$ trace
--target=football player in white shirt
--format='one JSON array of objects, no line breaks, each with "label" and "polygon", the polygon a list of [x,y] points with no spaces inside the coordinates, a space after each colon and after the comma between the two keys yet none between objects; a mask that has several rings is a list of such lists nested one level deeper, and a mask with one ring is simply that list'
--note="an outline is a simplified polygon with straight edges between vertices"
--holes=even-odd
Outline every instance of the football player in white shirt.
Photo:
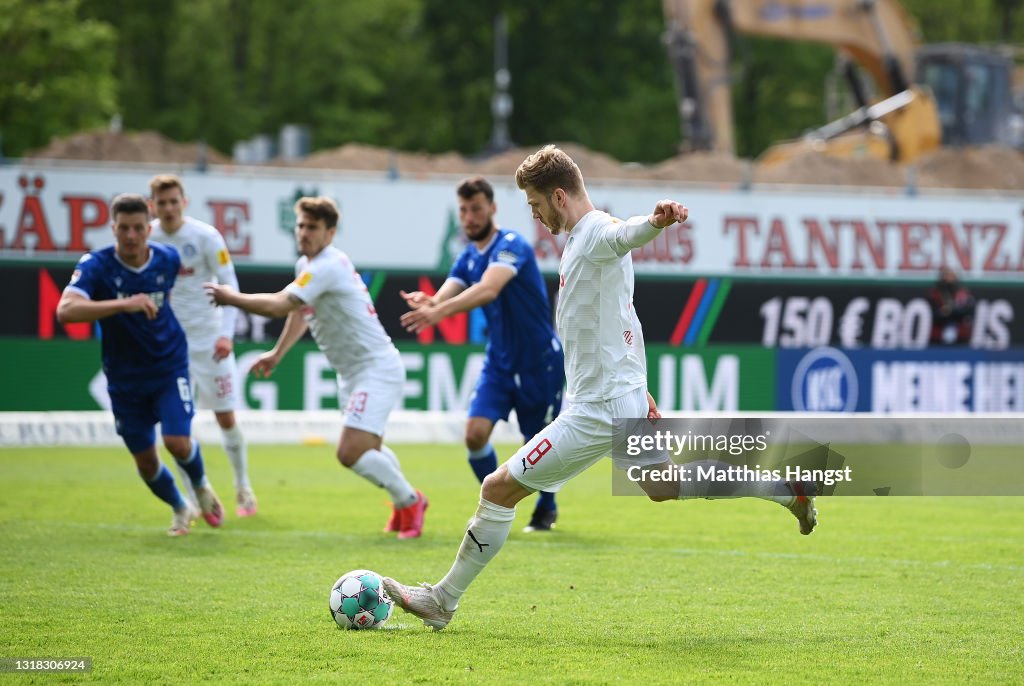
[{"label": "football player in white shirt", "polygon": [[[240,517],[253,516],[257,511],[257,502],[248,475],[246,442],[235,417],[237,368],[233,347],[236,312],[234,308],[219,309],[211,304],[203,289],[204,282],[217,281],[237,289],[237,277],[223,236],[213,227],[184,214],[187,203],[182,182],[176,175],[156,175],[149,183],[151,212],[157,218],[151,221],[152,230],[150,240],[174,246],[181,257],[181,267],[172,293],[171,306],[185,333],[188,341],[190,373],[198,406],[212,410],[222,433],[223,446],[233,468],[236,493],[236,514]],[[183,480],[195,503],[189,480]]]},{"label": "football player in white shirt", "polygon": [[[549,145],[526,159],[516,172],[516,183],[524,192],[535,217],[554,234],[569,233],[560,264],[560,289],[555,322],[565,350],[567,404],[561,414],[483,482],[478,508],[469,523],[454,563],[441,582],[412,587],[384,577],[384,586],[398,605],[438,631],[448,625],[465,590],[502,547],[510,532],[517,503],[537,490],[558,491],[566,482],[614,451],[613,425],[616,418],[655,420],[661,417],[653,398],[646,390],[646,366],[642,330],[632,306],[633,272],[630,251],[651,241],[667,226],[687,220],[688,210],[676,201],[661,200],[650,215],[621,221],[593,208],[578,167],[564,151]],[[783,504],[798,518],[801,534],[810,534],[816,523],[813,483],[762,482],[712,485],[695,481],[664,482],[642,480],[638,482],[653,501],[751,495]],[[665,453],[619,458],[616,450],[615,467],[666,470],[671,464]]]},{"label": "football player in white shirt", "polygon": [[405,371],[400,355],[380,323],[366,287],[346,254],[332,246],[340,213],[330,197],[305,197],[296,202],[296,239],[301,257],[296,264],[296,279],[278,293],[244,294],[227,285],[207,283],[204,288],[216,304],[238,307],[249,312],[273,318],[288,316],[275,347],[261,356],[251,370],[258,375],[269,375],[307,328],[338,375],[340,407],[344,408],[345,419],[336,453],[339,461],[369,482],[388,491],[394,505],[386,531],[397,531],[400,539],[420,537],[427,501],[421,492],[413,488],[403,474],[397,456],[382,442],[387,419],[392,409],[401,402]]}]

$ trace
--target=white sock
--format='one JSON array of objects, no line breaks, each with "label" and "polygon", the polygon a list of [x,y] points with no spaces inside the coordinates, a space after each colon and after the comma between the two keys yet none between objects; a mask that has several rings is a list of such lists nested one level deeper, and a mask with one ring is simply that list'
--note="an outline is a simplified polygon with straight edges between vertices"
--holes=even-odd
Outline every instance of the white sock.
[{"label": "white sock", "polygon": [[744,497],[756,497],[789,506],[795,497],[783,480],[759,480],[753,479],[743,480],[735,479],[722,481],[696,480],[697,468],[707,470],[713,467],[719,470],[725,470],[735,466],[722,461],[709,459],[686,463],[691,480],[687,481],[680,480],[678,498],[682,500],[701,498],[710,499]]},{"label": "white sock", "polygon": [[506,541],[511,529],[515,515],[515,508],[505,508],[481,498],[478,508],[469,523],[455,561],[447,574],[435,587],[442,591],[446,611],[456,609],[459,599],[472,582],[496,555]]},{"label": "white sock", "polygon": [[396,508],[406,507],[415,503],[418,497],[415,490],[406,479],[399,468],[383,453],[378,450],[368,450],[362,454],[358,460],[351,467],[353,471],[377,486],[387,490]]},{"label": "white sock", "polygon": [[380,451],[382,453],[387,457],[392,464],[397,470],[401,471],[401,466],[399,461],[396,455],[390,447],[382,444]]},{"label": "white sock", "polygon": [[193,504],[198,505],[198,499],[190,477],[177,459],[170,460],[174,463],[176,470],[184,487],[185,497]]},{"label": "white sock", "polygon": [[222,429],[223,445],[234,472],[236,491],[245,488],[250,488],[250,483],[247,471],[247,452],[245,440],[237,423],[229,429]]}]

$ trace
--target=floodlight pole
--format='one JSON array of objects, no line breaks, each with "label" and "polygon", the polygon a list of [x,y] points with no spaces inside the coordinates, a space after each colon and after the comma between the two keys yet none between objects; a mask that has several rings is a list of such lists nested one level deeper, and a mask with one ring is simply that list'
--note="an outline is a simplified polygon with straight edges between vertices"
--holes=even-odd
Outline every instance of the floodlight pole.
[{"label": "floodlight pole", "polygon": [[494,83],[495,89],[491,102],[491,107],[493,118],[491,137],[488,146],[488,152],[495,153],[509,149],[512,145],[509,134],[508,121],[513,110],[513,100],[508,91],[510,85],[511,77],[508,67],[508,25],[506,13],[502,11],[495,16],[494,23]]}]

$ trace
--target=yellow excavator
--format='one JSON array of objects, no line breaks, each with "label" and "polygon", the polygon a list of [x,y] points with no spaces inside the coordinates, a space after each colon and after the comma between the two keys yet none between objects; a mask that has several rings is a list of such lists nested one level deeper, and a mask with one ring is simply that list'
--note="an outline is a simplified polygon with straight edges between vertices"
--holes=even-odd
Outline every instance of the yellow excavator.
[{"label": "yellow excavator", "polygon": [[[666,43],[676,75],[683,140],[688,149],[734,153],[731,83],[731,55],[737,33],[822,43],[833,47],[842,60],[858,108],[850,114],[806,134],[799,140],[777,144],[761,155],[759,162],[765,166],[775,165],[811,148],[838,157],[866,156],[906,163],[937,147],[991,144],[1019,146],[1024,138],[1024,121],[1013,98],[1014,58],[998,50],[963,44],[919,46],[915,24],[896,0],[663,0],[667,28]],[[854,64],[870,74],[882,98],[871,103]]]}]

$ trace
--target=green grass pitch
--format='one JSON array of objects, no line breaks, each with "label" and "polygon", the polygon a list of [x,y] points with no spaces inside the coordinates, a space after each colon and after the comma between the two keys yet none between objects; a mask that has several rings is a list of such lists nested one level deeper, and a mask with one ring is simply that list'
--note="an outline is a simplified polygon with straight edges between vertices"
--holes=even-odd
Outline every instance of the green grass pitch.
[{"label": "green grass pitch", "polygon": [[[801,537],[792,516],[778,505],[752,500],[653,504],[641,498],[612,497],[610,460],[570,483],[560,496],[559,529],[551,534],[522,534],[533,500],[522,503],[510,541],[467,594],[449,629],[435,634],[398,609],[383,631],[349,633],[336,628],[327,609],[330,586],[342,572],[365,567],[409,583],[438,580],[448,568],[477,498],[477,487],[459,446],[395,446],[409,476],[431,499],[424,538],[405,542],[380,532],[387,516],[386,495],[338,466],[329,447],[256,447],[250,450],[250,466],[261,509],[257,517],[239,521],[231,511],[220,531],[199,522],[191,535],[177,540],[165,536],[171,512],[142,486],[124,449],[4,449],[0,459],[0,657],[93,657],[93,672],[83,675],[21,675],[16,682],[189,683],[867,683],[1021,683],[1024,677],[1024,498],[820,498],[820,527],[811,537]],[[225,502],[233,496],[228,463],[218,447],[206,448],[208,471]]]}]

